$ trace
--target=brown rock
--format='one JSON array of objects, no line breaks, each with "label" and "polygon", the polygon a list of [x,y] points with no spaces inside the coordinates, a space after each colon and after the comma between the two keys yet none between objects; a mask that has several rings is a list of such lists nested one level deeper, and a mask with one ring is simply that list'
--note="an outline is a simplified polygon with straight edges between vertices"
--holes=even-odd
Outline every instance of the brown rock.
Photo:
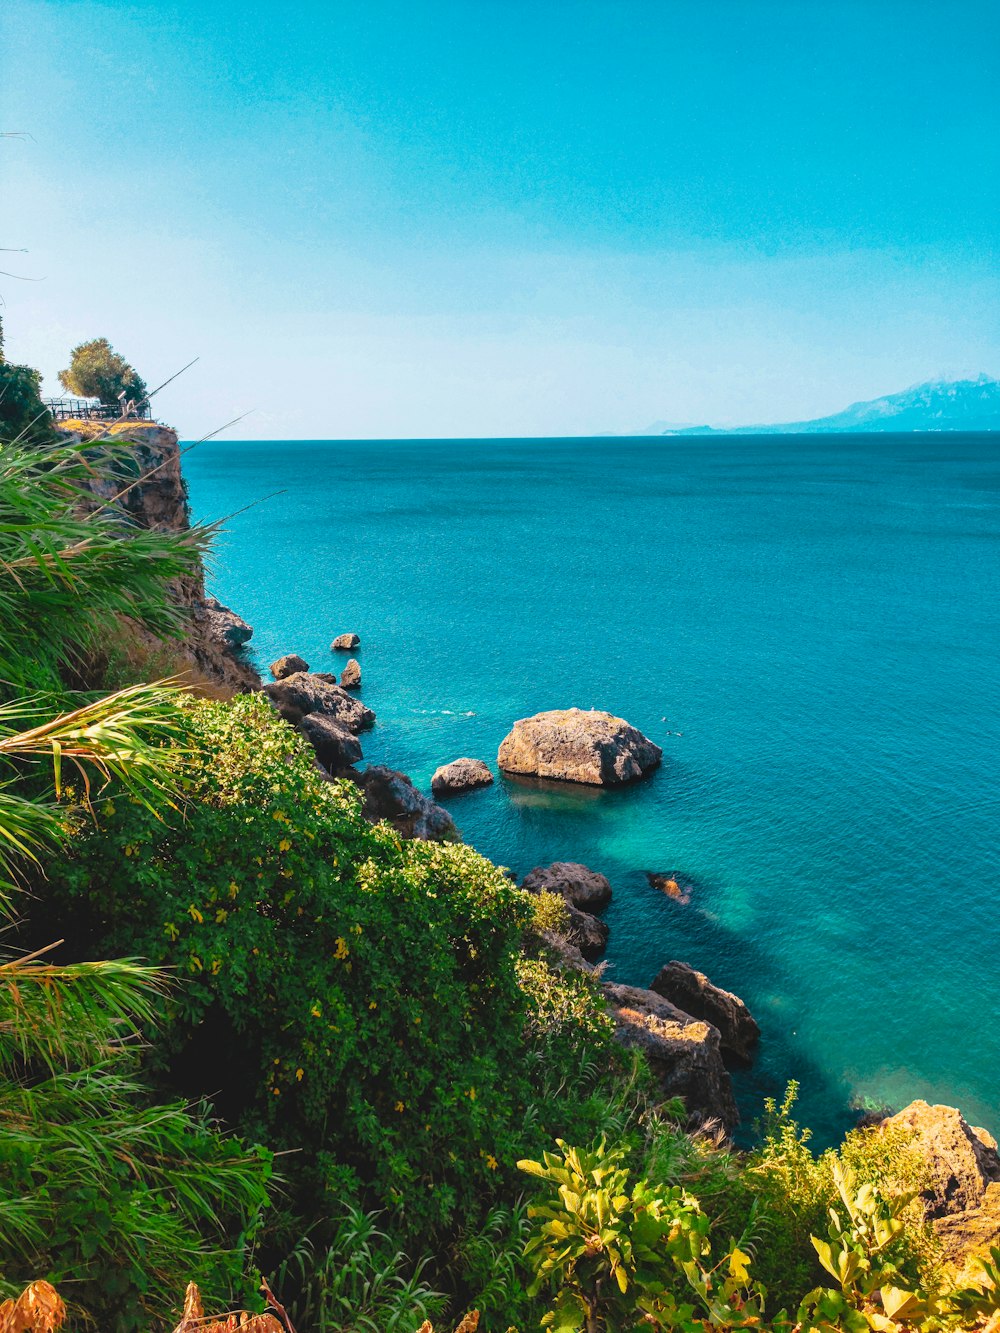
[{"label": "brown rock", "polygon": [[484,761],[468,758],[461,758],[437,768],[431,779],[431,791],[436,795],[442,795],[463,792],[491,785],[494,780],[493,775]]},{"label": "brown rock", "polygon": [[884,1124],[902,1126],[913,1131],[917,1145],[927,1160],[930,1183],[924,1194],[926,1214],[933,1219],[978,1208],[989,1186],[1000,1182],[1000,1159],[996,1143],[986,1131],[969,1126],[956,1108],[916,1100],[899,1112],[885,1120]]},{"label": "brown rock", "polygon": [[213,637],[224,643],[231,649],[238,649],[247,643],[253,635],[253,629],[240,617],[213,597],[205,597],[204,603]]},{"label": "brown rock", "polygon": [[277,658],[271,665],[269,669],[274,679],[279,680],[283,679],[290,675],[302,672],[308,672],[309,668],[308,663],[302,658],[294,653]]},{"label": "brown rock", "polygon": [[591,961],[596,960],[605,950],[609,936],[609,926],[598,918],[567,903],[568,922],[565,932],[566,939],[580,950],[584,957]]},{"label": "brown rock", "polygon": [[545,867],[536,867],[522,881],[521,887],[532,892],[546,891],[560,893],[572,905],[584,911],[591,912],[604,908],[613,896],[611,886],[606,877],[579,863],[557,862]]},{"label": "brown rock", "polygon": [[342,774],[363,758],[361,745],[354,734],[345,726],[332,717],[314,711],[302,718],[300,729],[312,746],[320,763],[327,772],[334,776]]},{"label": "brown rock", "polygon": [[541,939],[551,952],[555,954],[562,967],[591,974],[596,973],[597,969],[585,959],[579,948],[568,940],[566,936],[553,931],[546,931],[541,934]]},{"label": "brown rock", "polygon": [[739,1121],[730,1078],[722,1060],[720,1034],[713,1025],[691,1017],[653,991],[605,982],[602,987],[616,1027],[616,1039],[627,1047],[644,1051],[666,1097],[682,1096],[692,1119],[697,1122],[717,1121],[729,1132]]},{"label": "brown rock", "polygon": [[386,819],[403,837],[434,841],[459,841],[458,831],[450,815],[416,789],[407,775],[382,766],[370,766],[357,780],[364,794],[362,812],[373,824]]},{"label": "brown rock", "polygon": [[309,673],[299,672],[263,686],[264,690],[282,717],[295,726],[310,713],[319,713],[333,718],[355,734],[373,725],[376,715],[337,684],[336,677],[327,673]]},{"label": "brown rock", "polygon": [[637,779],[661,763],[662,750],[622,719],[608,713],[571,708],[544,712],[518,721],[499,747],[498,760],[500,768],[506,772],[595,785],[620,785]]},{"label": "brown rock", "polygon": [[360,638],[356,633],[348,632],[338,636],[331,642],[331,651],[350,651],[359,646],[360,642]]},{"label": "brown rock", "polygon": [[989,1183],[976,1207],[943,1216],[934,1220],[933,1227],[941,1242],[944,1261],[959,1276],[956,1285],[962,1286],[980,1277],[983,1270],[976,1261],[977,1257],[989,1257],[990,1249],[1000,1243],[1000,1183]]},{"label": "brown rock", "polygon": [[744,1002],[737,996],[716,986],[703,974],[683,962],[671,961],[661,969],[649,987],[693,1017],[711,1023],[719,1030],[723,1052],[745,1062],[752,1061],[755,1046],[760,1036],[760,1030]]},{"label": "brown rock", "polygon": [[356,689],[361,687],[361,669],[357,660],[352,658],[347,663],[341,675],[340,684],[342,689]]}]

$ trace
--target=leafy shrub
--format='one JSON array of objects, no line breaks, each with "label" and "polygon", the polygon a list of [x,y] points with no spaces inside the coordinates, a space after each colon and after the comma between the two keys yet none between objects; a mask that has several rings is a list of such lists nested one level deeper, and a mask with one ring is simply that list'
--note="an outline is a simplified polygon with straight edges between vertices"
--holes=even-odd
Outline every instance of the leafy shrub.
[{"label": "leafy shrub", "polygon": [[926,1167],[907,1130],[888,1126],[850,1131],[840,1149],[814,1155],[809,1146],[810,1132],[799,1127],[792,1116],[799,1086],[792,1081],[780,1106],[768,1098],[759,1146],[748,1156],[743,1170],[734,1185],[734,1194],[744,1189],[763,1209],[763,1241],[757,1259],[757,1274],[781,1304],[796,1306],[803,1292],[822,1283],[823,1273],[810,1237],[826,1234],[830,1208],[843,1203],[837,1175],[846,1171],[851,1179],[869,1185],[886,1200],[903,1196],[913,1201],[902,1205],[903,1225],[886,1257],[909,1281],[933,1281],[939,1261],[939,1247],[914,1194],[923,1186]]},{"label": "leafy shrub", "polygon": [[608,1148],[603,1140],[588,1152],[558,1140],[559,1153],[544,1153],[542,1161],[523,1160],[520,1169],[543,1181],[544,1189],[527,1211],[535,1225],[525,1250],[536,1274],[528,1294],[548,1293],[552,1302],[541,1323],[559,1333],[598,1333],[602,1330],[722,1328],[760,1324],[764,1293],[749,1277],[749,1256],[733,1245],[721,1261],[713,1261],[708,1236],[710,1221],[694,1196],[680,1186],[661,1187],[642,1179],[633,1181],[627,1166],[628,1150],[623,1146]]},{"label": "leafy shrub", "polygon": [[517,951],[531,914],[529,898],[469,847],[405,842],[387,825],[372,827],[361,816],[355,787],[323,780],[299,737],[276,717],[263,697],[244,697],[226,705],[192,702],[187,713],[191,767],[184,815],[158,818],[126,799],[105,809],[99,834],[82,825],[72,859],[54,867],[39,894],[79,948],[130,952],[175,969],[184,982],[168,1000],[162,1034],[149,1059],[162,1079],[190,1095],[214,1094],[217,1109],[246,1133],[279,1148],[303,1149],[309,1160],[285,1159],[302,1214],[323,1217],[337,1211],[340,1190],[361,1188],[403,1234],[430,1236],[439,1227],[477,1218],[513,1171],[518,1155],[550,1139],[570,1113],[568,1093],[549,1104],[538,1084],[552,1072],[530,1058],[531,1033],[569,1003],[600,1032],[595,1000],[550,977],[546,1002],[523,986]]}]

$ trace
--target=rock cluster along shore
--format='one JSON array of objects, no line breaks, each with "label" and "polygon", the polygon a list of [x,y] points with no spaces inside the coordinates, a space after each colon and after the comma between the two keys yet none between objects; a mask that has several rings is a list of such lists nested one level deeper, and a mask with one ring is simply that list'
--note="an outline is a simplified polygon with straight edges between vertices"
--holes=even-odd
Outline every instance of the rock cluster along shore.
[{"label": "rock cluster along shore", "polygon": [[[552,960],[590,975],[602,990],[620,1042],[644,1050],[666,1096],[683,1096],[693,1119],[731,1128],[738,1120],[726,1061],[745,1063],[753,1054],[760,1031],[743,1002],[682,961],[667,961],[647,989],[605,981],[595,963],[608,940],[608,926],[596,916],[612,897],[606,877],[572,861],[533,869],[521,883],[529,891],[558,893],[565,899],[568,922],[558,934],[550,932],[542,940]],[[360,735],[375,722],[374,713],[346,690],[361,687],[361,668],[356,658],[349,659],[338,680],[332,673],[310,672],[306,660],[292,653],[272,663],[273,682],[266,687],[243,651],[253,629],[234,612],[206,594],[202,577],[175,580],[175,600],[189,614],[189,630],[177,654],[187,664],[191,686],[231,693],[264,690],[280,714],[308,740],[325,775],[347,777],[361,788],[366,817],[389,820],[403,836],[433,839],[458,838],[450,814],[418,791],[405,774],[377,765],[361,773],[353,766],[363,759]],[[956,1108],[917,1101],[872,1126],[902,1127],[911,1133],[927,1164],[928,1183],[923,1196],[925,1212],[941,1240],[945,1260],[959,1269],[970,1253],[981,1252],[1000,1238],[1000,1154],[989,1132],[969,1125]],[[571,708],[540,713],[516,722],[498,750],[498,766],[510,775],[616,787],[646,776],[661,763],[662,750],[623,719],[608,713]],[[140,476],[118,499],[95,486],[96,502],[114,504],[139,528],[182,531],[191,526],[176,432],[153,423],[135,421],[117,435],[134,445]],[[438,768],[431,785],[435,795],[447,796],[472,791],[494,781],[483,760],[460,758]],[[682,901],[686,889],[672,877],[650,872],[650,881]],[[335,636],[331,651],[352,653],[361,643],[355,632]],[[150,649],[161,646],[150,635]]]}]

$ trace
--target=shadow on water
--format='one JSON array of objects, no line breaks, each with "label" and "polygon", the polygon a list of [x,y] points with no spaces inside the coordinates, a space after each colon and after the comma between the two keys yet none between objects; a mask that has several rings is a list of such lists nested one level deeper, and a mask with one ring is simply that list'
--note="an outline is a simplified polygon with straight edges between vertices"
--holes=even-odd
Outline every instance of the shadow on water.
[{"label": "shadow on water", "polygon": [[[723,897],[721,884],[670,859],[636,866],[602,849],[599,860],[592,855],[601,825],[614,829],[624,805],[636,798],[630,789],[610,789],[502,774],[497,784],[528,827],[528,843],[547,847],[546,860],[582,860],[610,878],[616,896],[602,915],[613,932],[605,969],[608,979],[648,988],[659,968],[675,958],[702,969],[715,983],[746,997],[763,1034],[753,1066],[730,1068],[742,1122],[735,1137],[741,1147],[751,1143],[754,1123],[762,1114],[765,1097],[781,1100],[790,1079],[800,1083],[802,1120],[814,1131],[814,1145],[820,1148],[837,1142],[857,1121],[861,1108],[853,1103],[850,1084],[833,1076],[797,1037],[795,1014],[762,999],[781,974],[778,964],[752,935],[729,926],[712,913],[712,904]],[[675,878],[684,895],[680,898],[649,883],[649,873]],[[520,880],[538,861],[514,867]],[[529,836],[532,823],[537,824],[538,838]],[[655,948],[657,962],[644,962]],[[558,837],[549,820],[556,816]],[[636,917],[641,921],[641,933],[636,936]]]}]

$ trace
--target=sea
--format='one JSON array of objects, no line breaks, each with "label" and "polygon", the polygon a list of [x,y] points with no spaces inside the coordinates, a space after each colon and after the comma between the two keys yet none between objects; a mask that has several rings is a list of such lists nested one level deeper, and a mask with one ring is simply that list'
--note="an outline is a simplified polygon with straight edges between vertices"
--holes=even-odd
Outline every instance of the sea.
[{"label": "sea", "polygon": [[[959,1106],[970,1121],[1000,1133],[1000,433],[892,435],[201,443],[184,458],[194,515],[227,521],[210,572],[209,589],[253,624],[252,654],[262,670],[280,653],[298,652],[318,671],[344,666],[330,640],[346,630],[361,635],[362,696],[379,720],[363,740],[365,760],[403,770],[425,791],[436,766],[463,755],[495,763],[498,746],[515,720],[552,707],[598,708],[624,717],[664,748],[664,764],[647,781],[616,791],[508,780],[446,802],[466,842],[519,875],[554,860],[580,861],[610,878],[608,976],[646,986],[669,959],[685,960],[746,1000],[763,1031],[756,1065],[734,1076],[745,1130],[791,1078],[800,1083],[799,1116],[821,1144],[837,1140],[865,1108],[899,1107],[918,1097]],[[648,872],[669,873],[685,892],[677,900],[650,886]]]}]

